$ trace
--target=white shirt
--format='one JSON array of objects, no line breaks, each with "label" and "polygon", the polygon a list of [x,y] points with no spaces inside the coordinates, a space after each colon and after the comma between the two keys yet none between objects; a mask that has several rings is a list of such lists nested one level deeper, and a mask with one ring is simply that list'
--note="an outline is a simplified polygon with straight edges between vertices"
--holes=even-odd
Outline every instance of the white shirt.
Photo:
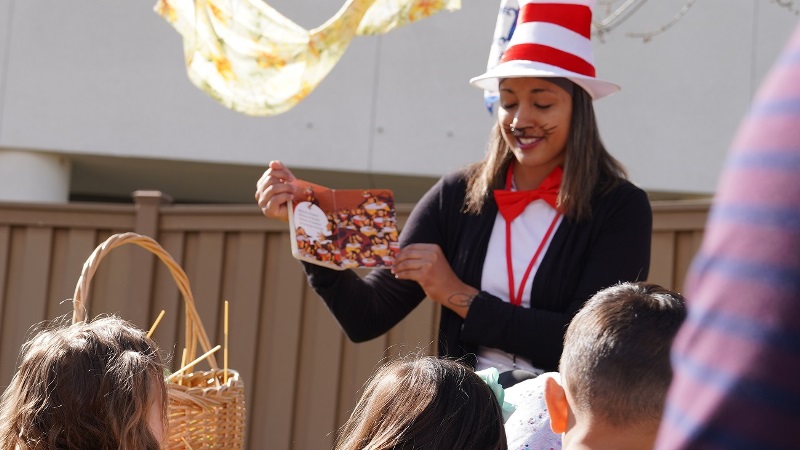
[{"label": "white shirt", "polygon": [[[557,213],[546,201],[539,199],[530,203],[523,212],[511,224],[511,242],[515,289],[519,289],[519,285],[529,264]],[[507,269],[506,248],[506,223],[502,215],[498,212],[493,228],[484,262],[480,289],[510,303]],[[533,366],[529,360],[494,348],[479,347],[477,354],[477,363],[476,370],[482,370],[493,366],[501,372],[514,369],[525,369],[539,374],[544,371]],[[536,273],[558,227],[563,219],[562,215],[557,222],[534,265],[523,289],[521,307],[529,308],[531,287]]]}]

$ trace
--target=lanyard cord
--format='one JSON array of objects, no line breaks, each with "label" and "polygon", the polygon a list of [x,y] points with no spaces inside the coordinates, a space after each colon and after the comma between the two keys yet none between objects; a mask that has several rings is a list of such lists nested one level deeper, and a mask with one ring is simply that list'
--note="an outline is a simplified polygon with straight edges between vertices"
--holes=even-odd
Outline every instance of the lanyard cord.
[{"label": "lanyard cord", "polygon": [[523,291],[524,287],[535,263],[549,238],[557,222],[560,217],[560,213],[557,213],[554,218],[527,267],[516,294],[515,290],[513,266],[512,256],[511,223],[506,220],[506,245],[507,267],[509,286],[509,295],[511,304],[517,306],[521,306]]}]

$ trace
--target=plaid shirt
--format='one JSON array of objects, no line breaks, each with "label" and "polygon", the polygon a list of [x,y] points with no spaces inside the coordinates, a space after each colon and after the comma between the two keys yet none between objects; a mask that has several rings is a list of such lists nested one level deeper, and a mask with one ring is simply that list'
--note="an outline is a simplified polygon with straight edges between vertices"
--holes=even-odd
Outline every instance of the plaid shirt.
[{"label": "plaid shirt", "polygon": [[735,139],[717,192],[702,246],[693,263],[687,289],[689,316],[674,344],[672,356],[675,374],[656,448],[660,450],[691,449],[800,449],[800,28],[799,24],[785,50],[763,84]]}]

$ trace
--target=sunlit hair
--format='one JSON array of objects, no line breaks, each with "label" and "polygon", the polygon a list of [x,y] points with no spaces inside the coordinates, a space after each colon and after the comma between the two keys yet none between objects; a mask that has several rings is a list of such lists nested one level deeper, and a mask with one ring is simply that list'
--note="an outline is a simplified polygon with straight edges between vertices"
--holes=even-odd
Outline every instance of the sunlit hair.
[{"label": "sunlit hair", "polygon": [[686,316],[685,300],[681,295],[654,284],[636,283],[622,283],[601,291],[592,297],[572,320],[566,332],[564,349],[560,362],[560,371],[574,403],[573,408],[603,419],[616,426],[634,426],[638,424],[658,423],[661,418],[666,396],[672,377],[669,355],[672,342]]},{"label": "sunlit hair", "polygon": [[381,367],[368,382],[362,395],[349,419],[340,430],[335,450],[382,450],[386,449],[411,450],[463,449],[468,450],[503,450],[507,448],[501,409],[492,391],[470,368],[458,362],[432,357],[423,357],[391,362]]},{"label": "sunlit hair", "polygon": [[50,325],[23,345],[19,369],[3,394],[0,406],[0,450],[156,450],[162,447],[148,427],[148,417],[152,402],[158,402],[165,431],[167,398],[162,361],[156,344],[141,331],[129,323],[116,317],[103,317],[90,322],[67,325]]},{"label": "sunlit hair", "polygon": [[[581,87],[575,86],[573,90],[571,127],[566,145],[563,181],[558,201],[559,206],[566,216],[574,220],[582,220],[591,217],[591,199],[596,189],[601,193],[611,189],[627,177],[624,167],[609,154],[601,140],[591,98]],[[468,185],[464,208],[465,212],[479,214],[494,189],[503,189],[507,169],[514,156],[502,136],[500,124],[495,122],[484,160],[471,166],[468,172]]]}]

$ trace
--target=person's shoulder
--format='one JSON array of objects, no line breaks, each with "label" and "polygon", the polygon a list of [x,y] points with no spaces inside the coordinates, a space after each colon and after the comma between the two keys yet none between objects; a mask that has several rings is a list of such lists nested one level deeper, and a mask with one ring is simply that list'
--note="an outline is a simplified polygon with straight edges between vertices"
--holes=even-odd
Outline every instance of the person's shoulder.
[{"label": "person's shoulder", "polygon": [[472,174],[473,170],[471,166],[467,166],[453,171],[446,174],[440,180],[447,186],[466,186],[469,178]]},{"label": "person's shoulder", "polygon": [[511,396],[508,398],[518,399],[522,398],[532,392],[543,391],[547,378],[554,378],[560,382],[560,374],[557,372],[546,372],[535,377],[521,381],[504,390],[506,394]]},{"label": "person's shoulder", "polygon": [[423,211],[437,211],[437,214],[443,210],[460,211],[466,195],[467,185],[468,171],[464,169],[460,169],[443,175],[420,199],[416,204],[415,211],[419,214]]},{"label": "person's shoulder", "polygon": [[560,382],[559,374],[555,372],[547,372],[535,378],[522,381],[504,390],[504,401],[514,405],[515,409],[506,422],[505,427],[508,444],[508,448],[561,448],[561,437],[553,432],[550,426],[545,397],[547,379],[554,378]]},{"label": "person's shoulder", "polygon": [[606,179],[601,179],[595,191],[595,200],[601,202],[634,201],[647,201],[647,193],[642,189],[627,179],[621,178],[616,180]]},{"label": "person's shoulder", "polygon": [[471,174],[471,167],[464,167],[446,174],[441,177],[434,185],[431,189],[431,191],[441,192],[445,194],[458,194],[463,195],[467,188],[468,180]]},{"label": "person's shoulder", "polygon": [[651,206],[647,193],[642,189],[627,179],[618,179],[616,180],[601,180],[596,189],[592,203],[592,215],[596,217],[609,215],[614,216],[622,215],[627,216],[651,215]]}]

